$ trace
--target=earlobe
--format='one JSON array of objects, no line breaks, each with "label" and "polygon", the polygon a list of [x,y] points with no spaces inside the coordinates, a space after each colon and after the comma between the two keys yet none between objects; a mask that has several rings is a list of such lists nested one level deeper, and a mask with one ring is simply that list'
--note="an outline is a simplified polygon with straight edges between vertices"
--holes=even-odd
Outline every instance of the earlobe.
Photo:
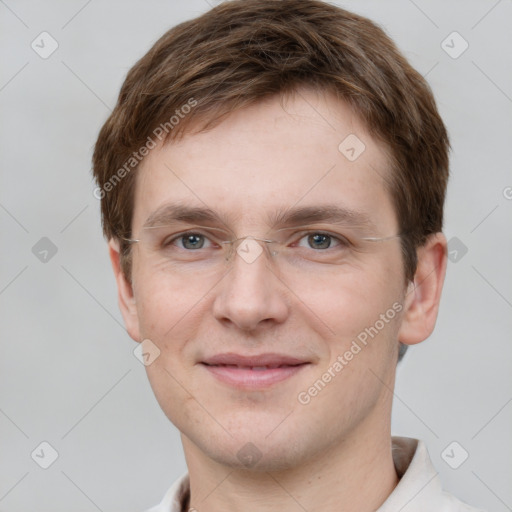
[{"label": "earlobe", "polygon": [[429,236],[425,244],[417,250],[418,258],[418,263],[413,283],[409,284],[404,302],[404,313],[399,333],[399,341],[409,345],[416,344],[426,339],[432,332],[436,322],[445,275],[447,262],[446,248],[447,244],[445,236],[440,232]]},{"label": "earlobe", "polygon": [[117,240],[111,239],[109,242],[109,254],[118,290],[118,304],[124,320],[126,329],[131,338],[137,342],[141,341],[137,310],[135,296],[134,296],[132,283],[128,281],[121,267],[121,262],[119,244]]}]

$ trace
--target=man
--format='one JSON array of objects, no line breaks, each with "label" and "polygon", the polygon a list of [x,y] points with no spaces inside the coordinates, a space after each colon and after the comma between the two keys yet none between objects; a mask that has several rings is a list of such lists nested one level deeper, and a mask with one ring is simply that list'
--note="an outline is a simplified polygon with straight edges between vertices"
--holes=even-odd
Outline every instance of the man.
[{"label": "man", "polygon": [[234,0],[167,32],[128,73],[116,107],[102,129],[93,155],[105,233],[118,286],[119,302],[128,333],[140,345],[151,386],[165,414],[181,433],[188,471],[151,511],[301,510],[314,511],[475,511],[443,491],[422,442],[390,436],[390,419],[396,364],[405,347],[425,340],[434,329],[446,267],[446,240],[441,231],[448,170],[448,137],[429,87],[380,29],[369,20],[315,0]]}]

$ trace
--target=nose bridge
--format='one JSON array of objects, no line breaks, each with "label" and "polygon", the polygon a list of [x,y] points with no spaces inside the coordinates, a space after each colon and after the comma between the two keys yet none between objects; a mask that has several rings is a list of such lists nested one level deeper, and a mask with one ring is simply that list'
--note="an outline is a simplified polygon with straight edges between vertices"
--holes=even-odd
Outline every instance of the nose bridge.
[{"label": "nose bridge", "polygon": [[248,264],[252,263],[266,252],[269,257],[277,254],[277,242],[273,240],[251,236],[249,235],[232,240],[229,244],[229,250],[227,258],[232,262],[237,257],[239,257]]},{"label": "nose bridge", "polygon": [[268,247],[271,241],[266,239],[247,236],[235,240],[230,243],[229,263],[231,268],[225,279],[215,300],[214,307],[214,314],[217,319],[229,320],[243,329],[248,330],[256,328],[261,321],[273,320],[279,323],[285,320],[288,309],[280,282],[276,277],[271,268],[271,260],[268,256],[272,252]]}]

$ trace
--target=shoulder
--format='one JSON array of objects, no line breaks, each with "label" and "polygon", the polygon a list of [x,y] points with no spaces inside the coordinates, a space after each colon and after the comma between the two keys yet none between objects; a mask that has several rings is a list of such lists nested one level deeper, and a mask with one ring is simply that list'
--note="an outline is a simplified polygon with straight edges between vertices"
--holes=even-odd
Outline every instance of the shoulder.
[{"label": "shoulder", "polygon": [[189,491],[189,477],[187,472],[178,478],[168,490],[159,504],[150,508],[145,510],[144,512],[181,512],[183,508],[183,504]]},{"label": "shoulder", "polygon": [[486,512],[481,509],[475,508],[465,503],[443,489],[439,474],[434,467],[429,456],[425,443],[420,440],[400,437],[393,437],[393,458],[397,474],[401,480],[378,512],[395,512],[399,510],[406,512]]}]

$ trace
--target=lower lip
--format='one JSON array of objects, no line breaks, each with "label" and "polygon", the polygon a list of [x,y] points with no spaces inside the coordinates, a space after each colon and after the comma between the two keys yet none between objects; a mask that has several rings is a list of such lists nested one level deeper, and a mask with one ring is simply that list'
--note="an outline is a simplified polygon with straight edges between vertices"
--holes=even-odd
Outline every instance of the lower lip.
[{"label": "lower lip", "polygon": [[237,388],[250,389],[259,389],[268,387],[276,383],[286,380],[299,372],[310,363],[305,363],[299,365],[263,370],[254,370],[247,368],[237,368],[226,366],[214,366],[203,364],[206,369],[221,381]]}]

